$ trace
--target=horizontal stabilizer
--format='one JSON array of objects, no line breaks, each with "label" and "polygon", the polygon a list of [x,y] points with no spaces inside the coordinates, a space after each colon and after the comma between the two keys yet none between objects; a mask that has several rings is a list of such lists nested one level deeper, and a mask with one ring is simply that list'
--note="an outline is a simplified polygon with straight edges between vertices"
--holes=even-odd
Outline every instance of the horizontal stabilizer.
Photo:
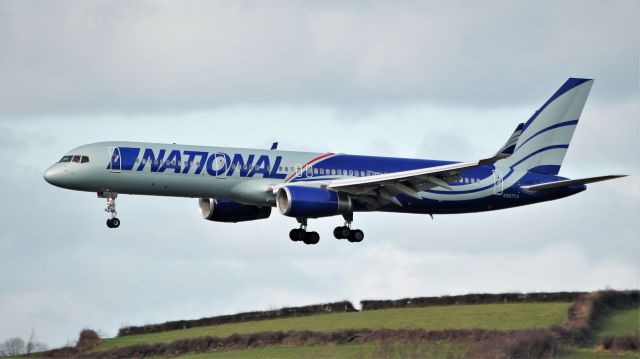
[{"label": "horizontal stabilizer", "polygon": [[557,181],[539,184],[525,186],[521,186],[522,189],[530,191],[538,191],[558,188],[565,187],[578,184],[585,184],[603,181],[617,178],[626,177],[626,175],[609,175],[605,176],[593,177],[588,178]]}]

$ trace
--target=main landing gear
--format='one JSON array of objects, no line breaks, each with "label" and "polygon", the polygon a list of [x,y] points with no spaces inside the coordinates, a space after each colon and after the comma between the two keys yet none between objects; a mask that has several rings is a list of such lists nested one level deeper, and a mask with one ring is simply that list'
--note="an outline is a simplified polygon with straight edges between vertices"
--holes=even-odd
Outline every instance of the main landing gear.
[{"label": "main landing gear", "polygon": [[295,228],[290,231],[289,236],[292,241],[301,241],[307,245],[316,244],[319,242],[320,238],[319,234],[316,232],[307,232],[307,218],[299,218],[297,219],[300,224],[300,228],[297,229]]},{"label": "main landing gear", "polygon": [[120,220],[115,216],[117,216],[115,199],[117,198],[117,193],[105,192],[101,192],[103,193],[98,193],[98,198],[107,198],[107,206],[105,210],[109,215],[109,219],[107,219],[106,224],[108,228],[118,228],[121,224]]},{"label": "main landing gear", "polygon": [[335,239],[346,239],[350,242],[361,242],[364,238],[364,234],[362,230],[358,229],[351,229],[351,222],[345,222],[345,225],[340,227],[336,227],[333,232]]},{"label": "main landing gear", "polygon": [[335,239],[346,239],[350,242],[361,242],[364,238],[364,234],[362,230],[356,229],[351,229],[351,225],[353,221],[353,213],[342,214],[345,220],[345,224],[340,227],[336,227],[333,232]]},{"label": "main landing gear", "polygon": [[[333,232],[336,239],[346,239],[350,242],[361,242],[364,238],[364,234],[362,230],[356,229],[351,229],[351,224],[353,220],[353,214],[342,215],[345,219],[345,223],[344,226],[336,227]],[[296,242],[300,241],[308,245],[313,244],[317,244],[321,238],[317,232],[307,232],[307,218],[296,218],[300,224],[300,228],[295,228],[290,231],[289,236],[292,241]]]}]

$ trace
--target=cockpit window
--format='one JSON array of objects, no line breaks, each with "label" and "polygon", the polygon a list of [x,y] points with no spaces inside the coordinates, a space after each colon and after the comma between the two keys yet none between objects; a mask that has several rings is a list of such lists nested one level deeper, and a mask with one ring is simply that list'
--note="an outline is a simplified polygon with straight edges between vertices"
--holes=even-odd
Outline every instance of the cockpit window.
[{"label": "cockpit window", "polygon": [[81,163],[88,163],[89,161],[89,157],[87,156],[82,156],[81,159]]},{"label": "cockpit window", "polygon": [[74,157],[73,155],[72,162],[80,163],[80,160],[81,156],[75,155]]},{"label": "cockpit window", "polygon": [[72,156],[63,156],[59,162],[70,162],[72,158]]}]

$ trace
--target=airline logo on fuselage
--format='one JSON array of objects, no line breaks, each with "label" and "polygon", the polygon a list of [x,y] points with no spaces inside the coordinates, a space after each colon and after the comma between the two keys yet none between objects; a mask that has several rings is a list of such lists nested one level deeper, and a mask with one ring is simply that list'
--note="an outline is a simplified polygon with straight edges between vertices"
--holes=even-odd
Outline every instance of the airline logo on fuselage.
[{"label": "airline logo on fuselage", "polygon": [[212,153],[202,151],[178,150],[159,149],[157,152],[149,148],[118,147],[113,149],[107,169],[114,170],[143,172],[148,168],[150,172],[159,173],[192,174],[198,175],[205,174],[216,177],[237,175],[241,177],[253,177],[260,174],[265,178],[285,179],[286,174],[278,172],[283,156],[257,155],[253,154],[243,155],[242,154]]}]

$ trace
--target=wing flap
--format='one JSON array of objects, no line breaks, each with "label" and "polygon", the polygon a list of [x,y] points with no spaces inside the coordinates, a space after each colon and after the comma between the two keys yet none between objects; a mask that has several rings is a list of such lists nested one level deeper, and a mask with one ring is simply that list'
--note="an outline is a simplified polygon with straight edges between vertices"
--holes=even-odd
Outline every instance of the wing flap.
[{"label": "wing flap", "polygon": [[585,184],[598,182],[608,180],[624,177],[627,175],[608,175],[606,176],[602,176],[586,178],[578,179],[564,180],[545,183],[530,185],[521,186],[522,189],[530,191],[539,191],[552,189],[565,187],[578,184]]}]

